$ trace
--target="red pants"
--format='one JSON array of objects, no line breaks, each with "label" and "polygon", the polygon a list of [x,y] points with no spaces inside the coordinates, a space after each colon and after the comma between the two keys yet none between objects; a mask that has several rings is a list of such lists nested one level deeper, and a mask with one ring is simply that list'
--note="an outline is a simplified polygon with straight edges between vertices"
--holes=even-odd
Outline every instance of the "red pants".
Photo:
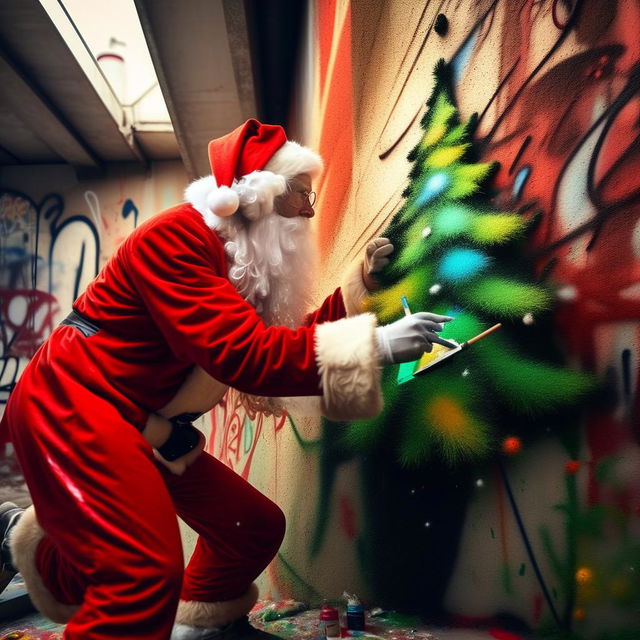
[{"label": "red pants", "polygon": [[[102,640],[117,638],[160,640],[169,637],[179,598],[208,602],[232,600],[244,594],[277,552],[284,534],[284,516],[278,507],[226,466],[204,452],[182,477],[173,475],[153,462],[151,449],[136,429],[124,421],[110,404],[67,379],[62,386],[43,392],[55,394],[55,415],[51,415],[51,395],[41,402],[31,394],[23,400],[19,384],[7,408],[13,443],[32,496],[38,520],[46,534],[37,548],[36,565],[45,585],[59,602],[82,605],[65,628],[65,640]],[[183,571],[183,558],[176,513],[201,536],[187,569]],[[94,410],[90,414],[66,411],[66,407],[86,406],[89,401]]]}]

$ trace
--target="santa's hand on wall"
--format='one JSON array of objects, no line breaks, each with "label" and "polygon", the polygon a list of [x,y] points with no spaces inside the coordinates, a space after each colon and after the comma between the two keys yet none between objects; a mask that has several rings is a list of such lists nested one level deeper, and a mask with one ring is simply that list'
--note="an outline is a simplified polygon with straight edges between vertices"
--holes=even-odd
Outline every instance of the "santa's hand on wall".
[{"label": "santa's hand on wall", "polygon": [[378,327],[376,331],[380,356],[384,364],[409,362],[419,359],[423,353],[432,351],[433,343],[448,344],[435,333],[443,330],[442,323],[452,320],[454,318],[425,312],[420,312],[405,317],[390,324]]},{"label": "santa's hand on wall", "polygon": [[389,262],[389,256],[395,248],[388,238],[382,237],[377,237],[369,242],[366,248],[362,268],[362,274],[363,282],[368,291],[372,291],[378,288],[378,284],[372,275],[381,271]]}]

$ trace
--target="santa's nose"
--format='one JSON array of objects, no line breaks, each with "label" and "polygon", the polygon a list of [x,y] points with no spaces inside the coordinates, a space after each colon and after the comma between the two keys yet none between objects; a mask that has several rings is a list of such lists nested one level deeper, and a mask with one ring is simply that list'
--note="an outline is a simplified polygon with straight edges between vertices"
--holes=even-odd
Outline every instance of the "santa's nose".
[{"label": "santa's nose", "polygon": [[299,215],[303,217],[310,218],[314,217],[315,213],[315,211],[311,205],[307,204],[300,210]]}]

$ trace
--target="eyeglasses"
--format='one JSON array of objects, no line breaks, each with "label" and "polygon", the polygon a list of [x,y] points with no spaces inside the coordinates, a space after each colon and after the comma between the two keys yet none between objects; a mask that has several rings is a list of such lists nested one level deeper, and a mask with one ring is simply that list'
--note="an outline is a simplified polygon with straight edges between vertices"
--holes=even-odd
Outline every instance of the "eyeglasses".
[{"label": "eyeglasses", "polygon": [[299,185],[294,185],[292,191],[299,194],[302,198],[308,202],[309,206],[313,207],[316,201],[317,197],[316,192],[312,191],[308,191],[302,187],[302,185],[298,186],[302,188],[295,188]]}]

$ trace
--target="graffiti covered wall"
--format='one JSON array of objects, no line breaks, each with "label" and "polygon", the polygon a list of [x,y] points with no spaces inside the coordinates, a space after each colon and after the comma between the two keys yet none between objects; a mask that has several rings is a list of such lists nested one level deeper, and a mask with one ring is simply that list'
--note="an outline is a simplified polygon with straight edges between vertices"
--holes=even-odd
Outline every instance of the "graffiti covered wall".
[{"label": "graffiti covered wall", "polygon": [[[181,201],[187,178],[179,162],[154,163],[149,172],[123,166],[109,169],[104,177],[79,182],[71,168],[50,166],[22,167],[5,167],[0,170],[0,413],[22,370],[45,338],[70,310],[72,303],[123,239],[141,222],[152,214]],[[28,497],[15,470],[2,468],[2,486],[9,498],[28,503]],[[16,490],[22,491],[22,497],[16,495]]]},{"label": "graffiti covered wall", "polygon": [[[337,284],[344,268],[388,222],[401,205],[409,171],[407,155],[421,137],[419,122],[434,84],[433,70],[440,57],[452,66],[454,96],[462,121],[479,114],[473,140],[479,161],[501,163],[492,183],[492,204],[537,219],[524,251],[542,281],[552,283],[557,298],[548,340],[561,350],[567,366],[596,373],[603,384],[597,400],[576,408],[571,415],[535,425],[546,435],[534,441],[524,436],[518,454],[452,471],[439,464],[416,470],[401,469],[390,455],[376,459],[377,474],[366,456],[340,447],[340,427],[289,418],[252,421],[230,406],[214,418],[215,448],[224,447],[234,467],[259,484],[284,507],[289,523],[287,540],[267,576],[268,592],[307,599],[338,598],[344,589],[356,590],[372,605],[394,606],[472,626],[501,621],[514,629],[571,629],[582,638],[637,632],[640,627],[640,548],[640,453],[638,438],[640,197],[638,171],[638,32],[640,9],[635,2],[597,0],[386,2],[316,2],[310,20],[314,43],[302,81],[315,92],[309,115],[297,115],[308,142],[323,150],[329,166],[319,188],[318,228],[322,261],[317,287],[318,299]],[[351,92],[343,92],[345,79],[351,82]]]}]

